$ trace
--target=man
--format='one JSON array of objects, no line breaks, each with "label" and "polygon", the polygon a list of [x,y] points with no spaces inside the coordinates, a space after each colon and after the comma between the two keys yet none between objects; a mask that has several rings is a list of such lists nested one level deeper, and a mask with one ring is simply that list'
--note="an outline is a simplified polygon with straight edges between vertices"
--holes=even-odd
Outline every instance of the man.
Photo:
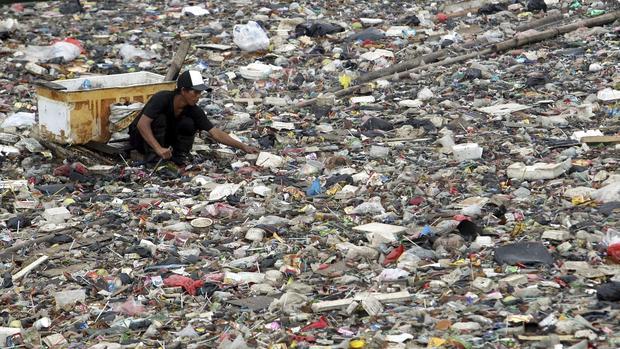
[{"label": "man", "polygon": [[146,156],[146,161],[153,161],[158,157],[165,160],[169,159],[178,165],[182,165],[187,163],[197,130],[206,130],[215,141],[242,150],[247,153],[258,153],[257,149],[242,143],[232,138],[225,132],[213,126],[201,108],[196,105],[202,93],[212,91],[205,85],[200,71],[184,71],[178,78],[175,91],[161,91],[152,96],[129,127],[130,142],[133,147]]}]

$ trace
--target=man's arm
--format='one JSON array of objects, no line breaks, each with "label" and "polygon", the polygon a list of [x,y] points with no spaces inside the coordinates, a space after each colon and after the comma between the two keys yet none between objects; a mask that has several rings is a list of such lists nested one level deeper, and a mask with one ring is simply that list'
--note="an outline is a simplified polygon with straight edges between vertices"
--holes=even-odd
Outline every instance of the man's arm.
[{"label": "man's arm", "polygon": [[137,128],[145,142],[154,150],[157,155],[164,159],[168,159],[172,157],[172,152],[170,148],[163,148],[156,139],[153,134],[151,126],[153,119],[144,114],[140,116],[140,119],[137,124]]},{"label": "man's arm", "polygon": [[214,127],[208,131],[215,141],[238,149],[242,150],[247,153],[257,153],[258,149],[238,141],[231,137],[225,132],[218,128]]}]

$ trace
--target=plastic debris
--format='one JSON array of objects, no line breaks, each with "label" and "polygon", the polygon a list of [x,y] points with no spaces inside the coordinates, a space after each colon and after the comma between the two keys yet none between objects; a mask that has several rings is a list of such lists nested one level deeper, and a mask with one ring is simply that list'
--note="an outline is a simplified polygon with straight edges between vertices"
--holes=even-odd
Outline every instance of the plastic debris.
[{"label": "plastic debris", "polygon": [[[0,294],[5,305],[0,322],[0,348],[125,348],[561,348],[620,347],[618,313],[620,261],[618,225],[620,212],[618,10],[611,1],[494,1],[340,2],[164,1],[10,1],[0,7],[0,66]],[[196,95],[196,104],[216,127],[260,151],[247,153],[218,142],[218,131],[193,133],[193,146],[183,165],[142,156],[127,143],[127,127],[156,90],[174,88],[175,69],[198,69],[211,90]]]}]

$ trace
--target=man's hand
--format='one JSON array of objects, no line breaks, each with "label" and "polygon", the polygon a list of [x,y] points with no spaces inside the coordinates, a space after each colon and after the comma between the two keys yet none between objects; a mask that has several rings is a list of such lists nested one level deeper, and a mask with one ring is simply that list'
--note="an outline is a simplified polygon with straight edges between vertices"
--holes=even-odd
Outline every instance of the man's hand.
[{"label": "man's hand", "polygon": [[159,147],[156,151],[155,149],[156,154],[163,159],[165,159],[166,160],[171,158],[172,156],[172,152],[171,148],[167,148]]},{"label": "man's hand", "polygon": [[257,148],[247,145],[236,140],[231,137],[225,132],[218,128],[214,127],[208,131],[215,141],[241,150],[247,153],[252,154],[258,153],[259,151]]},{"label": "man's hand", "polygon": [[257,148],[247,145],[244,144],[242,148],[240,149],[249,154],[255,154],[259,152],[259,150]]}]

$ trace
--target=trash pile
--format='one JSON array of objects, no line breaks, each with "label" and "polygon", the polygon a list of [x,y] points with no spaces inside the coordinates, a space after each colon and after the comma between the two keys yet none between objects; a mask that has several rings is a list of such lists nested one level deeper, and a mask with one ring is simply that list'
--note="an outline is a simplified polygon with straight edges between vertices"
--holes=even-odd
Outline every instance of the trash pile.
[{"label": "trash pile", "polygon": [[[612,348],[620,346],[620,23],[617,2],[588,0],[422,2],[255,2],[244,0],[199,2],[178,0],[129,2],[108,0],[16,3],[0,7],[0,90],[0,194],[1,347],[97,348]],[[157,167],[119,156],[106,163],[104,157],[52,144],[39,135],[36,82],[142,71],[164,74],[181,40],[190,40],[192,48],[183,68],[200,69],[215,91],[198,102],[215,124],[262,152],[245,155],[197,136],[192,164],[182,168],[167,164]]]}]

